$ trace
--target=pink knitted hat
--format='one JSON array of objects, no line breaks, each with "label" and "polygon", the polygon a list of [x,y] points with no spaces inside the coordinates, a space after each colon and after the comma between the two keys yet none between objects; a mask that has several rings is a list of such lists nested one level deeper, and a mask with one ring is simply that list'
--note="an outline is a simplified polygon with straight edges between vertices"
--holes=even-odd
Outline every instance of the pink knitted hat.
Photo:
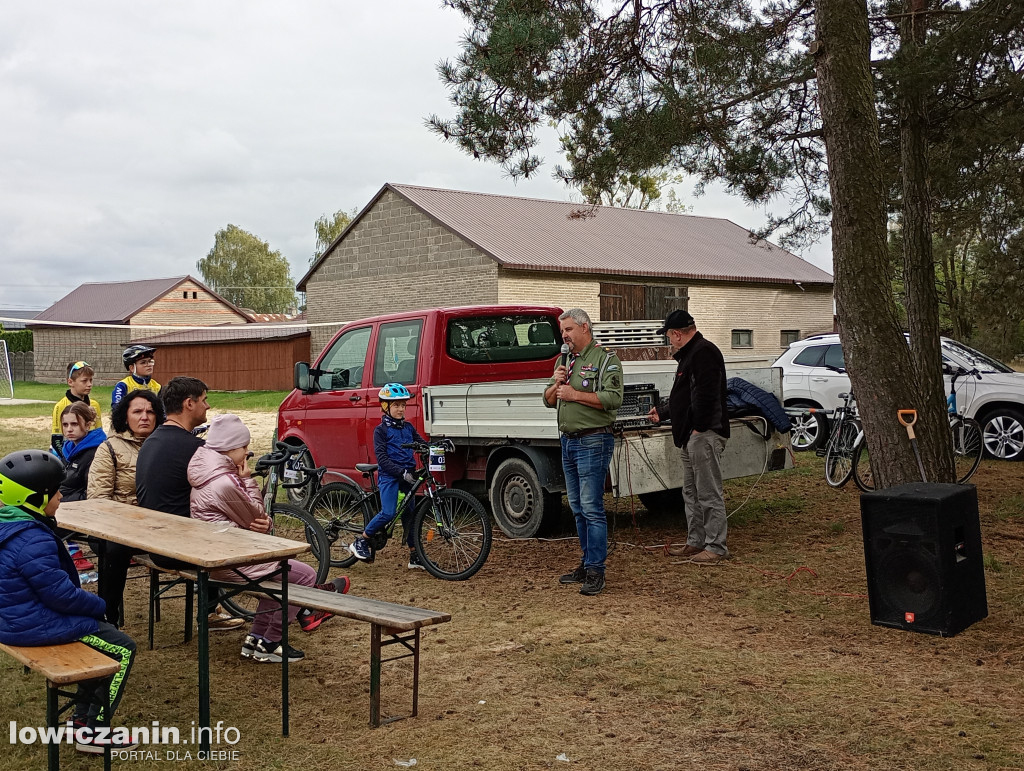
[{"label": "pink knitted hat", "polygon": [[214,418],[207,433],[205,446],[212,450],[222,452],[246,446],[250,443],[251,437],[250,432],[238,416],[231,414],[225,414]]}]

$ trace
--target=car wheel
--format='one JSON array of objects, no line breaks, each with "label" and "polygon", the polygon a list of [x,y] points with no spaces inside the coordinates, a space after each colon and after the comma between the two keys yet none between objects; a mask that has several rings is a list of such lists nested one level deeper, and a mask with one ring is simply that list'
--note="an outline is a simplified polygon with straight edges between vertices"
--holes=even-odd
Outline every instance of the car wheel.
[{"label": "car wheel", "polygon": [[793,426],[790,433],[791,445],[794,451],[808,451],[817,449],[823,442],[828,433],[828,427],[827,418],[818,411],[820,408],[813,407],[803,404],[795,404],[790,407],[816,410],[812,412],[805,412],[798,415],[789,415]]},{"label": "car wheel", "polygon": [[531,538],[539,533],[547,520],[549,525],[553,525],[561,510],[561,495],[548,493],[542,488],[536,472],[528,462],[519,458],[507,458],[496,469],[491,485],[489,497],[494,517],[500,529],[511,538]]},{"label": "car wheel", "polygon": [[1024,460],[1024,415],[1020,411],[1008,408],[1001,408],[985,417],[983,425],[983,442],[986,455],[993,458],[1010,461],[1019,461]]}]

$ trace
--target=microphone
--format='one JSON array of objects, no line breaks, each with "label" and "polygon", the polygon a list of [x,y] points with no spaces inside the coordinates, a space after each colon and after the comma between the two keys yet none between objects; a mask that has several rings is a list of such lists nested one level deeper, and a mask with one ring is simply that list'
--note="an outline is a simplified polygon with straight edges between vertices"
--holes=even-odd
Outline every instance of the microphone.
[{"label": "microphone", "polygon": [[568,358],[570,350],[570,347],[568,343],[563,343],[560,351],[562,358],[561,362],[561,366],[566,367],[568,366]]}]

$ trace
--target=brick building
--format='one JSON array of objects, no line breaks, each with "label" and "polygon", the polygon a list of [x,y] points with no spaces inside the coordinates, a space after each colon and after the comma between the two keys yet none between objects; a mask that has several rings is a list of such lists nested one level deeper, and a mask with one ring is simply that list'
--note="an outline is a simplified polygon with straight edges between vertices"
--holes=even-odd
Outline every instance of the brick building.
[{"label": "brick building", "polygon": [[317,323],[337,324],[383,313],[439,306],[530,303],[585,308],[596,321],[662,319],[673,308],[686,308],[694,315],[703,334],[729,354],[775,357],[793,340],[833,329],[833,277],[780,247],[753,239],[749,231],[723,219],[386,184],[296,285],[306,296],[314,357],[338,328]]},{"label": "brick building", "polygon": [[[132,330],[132,326],[144,325],[171,326],[247,323],[251,320],[245,313],[191,276],[133,281],[83,284],[36,316],[28,325],[33,331],[36,381],[58,383],[65,381],[67,364],[84,358],[96,371],[95,384],[111,385],[126,376],[121,357],[122,350],[141,336],[156,335],[158,331]],[[166,382],[158,360],[155,376],[159,382]],[[65,326],[45,324],[39,322],[64,322]],[[88,324],[102,326],[74,326]]]}]

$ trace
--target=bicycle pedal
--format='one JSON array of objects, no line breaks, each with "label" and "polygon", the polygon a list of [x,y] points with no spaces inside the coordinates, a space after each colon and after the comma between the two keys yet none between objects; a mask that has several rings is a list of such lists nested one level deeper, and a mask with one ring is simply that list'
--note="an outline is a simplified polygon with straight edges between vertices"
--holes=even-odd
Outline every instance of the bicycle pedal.
[{"label": "bicycle pedal", "polygon": [[818,457],[824,457],[827,453],[827,448],[824,448],[820,447],[815,450],[815,455]]}]

